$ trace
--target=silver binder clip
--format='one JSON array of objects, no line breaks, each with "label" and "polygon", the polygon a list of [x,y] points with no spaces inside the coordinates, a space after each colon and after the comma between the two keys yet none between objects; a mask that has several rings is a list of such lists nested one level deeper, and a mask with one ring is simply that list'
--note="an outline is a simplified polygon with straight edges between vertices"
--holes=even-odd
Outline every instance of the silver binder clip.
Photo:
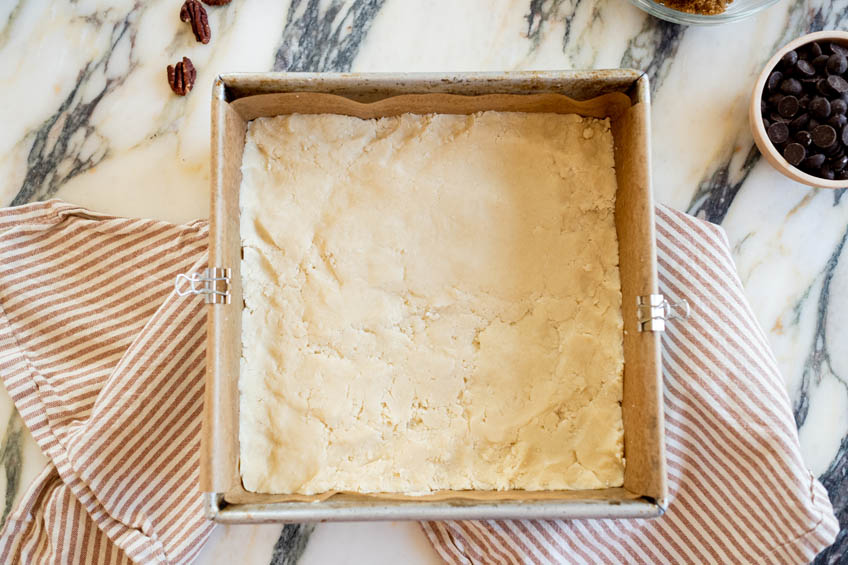
[{"label": "silver binder clip", "polygon": [[[175,281],[175,291],[179,296],[202,295],[208,304],[228,304],[230,300],[229,284],[230,280],[230,268],[207,268],[202,273],[178,274]],[[184,288],[187,282],[188,287]]]},{"label": "silver binder clip", "polygon": [[688,301],[684,300],[673,304],[668,302],[662,294],[652,294],[637,297],[637,309],[638,325],[639,331],[664,331],[666,322],[675,319],[688,319],[691,314],[691,309]]}]

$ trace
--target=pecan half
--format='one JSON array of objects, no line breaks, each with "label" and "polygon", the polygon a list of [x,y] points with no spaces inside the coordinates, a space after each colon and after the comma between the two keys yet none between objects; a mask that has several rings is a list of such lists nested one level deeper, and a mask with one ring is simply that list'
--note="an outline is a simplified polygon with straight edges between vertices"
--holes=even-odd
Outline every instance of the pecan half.
[{"label": "pecan half", "polygon": [[199,0],[186,0],[182,6],[180,12],[180,19],[184,22],[189,22],[195,37],[197,41],[206,44],[211,40],[211,29],[209,25],[207,13],[205,9]]},{"label": "pecan half", "polygon": [[230,0],[201,0],[206,4],[212,6],[220,6],[228,4],[232,1]]},{"label": "pecan half", "polygon": [[172,91],[181,96],[185,96],[193,87],[196,77],[196,70],[189,57],[183,57],[182,61],[176,63],[176,65],[168,65],[167,70],[167,76],[168,82]]}]

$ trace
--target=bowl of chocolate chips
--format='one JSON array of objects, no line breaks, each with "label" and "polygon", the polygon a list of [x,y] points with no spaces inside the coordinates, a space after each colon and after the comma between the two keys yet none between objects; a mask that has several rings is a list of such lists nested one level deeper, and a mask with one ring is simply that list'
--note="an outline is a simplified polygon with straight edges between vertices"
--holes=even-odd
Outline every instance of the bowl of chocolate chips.
[{"label": "bowl of chocolate chips", "polygon": [[791,42],[776,53],[768,63],[755,85],[749,115],[754,139],[760,151],[770,164],[787,177],[809,186],[828,188],[848,188],[848,32],[822,31],[803,36]]}]

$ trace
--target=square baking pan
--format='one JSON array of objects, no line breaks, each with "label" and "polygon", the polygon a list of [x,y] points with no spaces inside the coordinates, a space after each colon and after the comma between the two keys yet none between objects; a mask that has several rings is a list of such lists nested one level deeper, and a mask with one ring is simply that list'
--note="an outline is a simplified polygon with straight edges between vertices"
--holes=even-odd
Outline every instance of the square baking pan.
[{"label": "square baking pan", "polygon": [[[430,74],[243,73],[220,75],[213,86],[209,268],[196,283],[209,304],[207,366],[201,451],[201,486],[208,518],[225,523],[331,521],[335,520],[400,520],[604,518],[649,518],[662,514],[667,500],[662,403],[660,336],[663,326],[663,299],[657,292],[656,256],[650,165],[649,90],[647,76],[636,70],[590,71]],[[241,258],[239,211],[240,170],[248,121],[257,117],[296,113],[336,113],[371,118],[409,112],[467,114],[485,110],[573,113],[611,119],[617,184],[615,221],[619,244],[624,330],[623,421],[626,466],[623,487],[580,491],[441,492],[431,497],[341,493],[318,497],[257,494],[244,490],[239,471],[238,427],[242,292],[239,270]]]}]

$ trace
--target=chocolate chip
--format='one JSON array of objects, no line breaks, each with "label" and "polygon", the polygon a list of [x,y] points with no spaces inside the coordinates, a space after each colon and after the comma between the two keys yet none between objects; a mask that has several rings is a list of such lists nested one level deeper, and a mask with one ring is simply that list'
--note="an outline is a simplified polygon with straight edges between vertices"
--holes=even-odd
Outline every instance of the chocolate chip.
[{"label": "chocolate chip", "polygon": [[798,60],[795,66],[795,71],[797,76],[801,78],[808,78],[814,76],[816,72],[815,68],[812,64],[805,60]]},{"label": "chocolate chip", "polygon": [[771,122],[765,117],[762,118],[763,127],[767,130],[771,124]]},{"label": "chocolate chip", "polygon": [[810,100],[811,100],[810,96],[805,94],[799,98],[799,104],[801,108],[806,109],[808,108]]},{"label": "chocolate chip", "polygon": [[773,71],[769,76],[767,82],[766,87],[769,92],[773,92],[777,91],[780,85],[783,80],[783,74],[779,71]]},{"label": "chocolate chip", "polygon": [[829,97],[835,94],[825,79],[818,79],[816,85],[816,90],[820,95]]},{"label": "chocolate chip", "polygon": [[848,156],[842,156],[830,160],[828,164],[831,169],[835,171],[842,171],[848,164]]},{"label": "chocolate chip", "polygon": [[783,98],[778,105],[778,112],[782,117],[790,118],[796,115],[799,109],[799,104],[798,99],[794,96],[789,95]]},{"label": "chocolate chip", "polygon": [[800,143],[788,143],[783,151],[783,156],[791,165],[796,166],[804,160],[806,156],[806,150]]},{"label": "chocolate chip", "polygon": [[842,131],[840,136],[842,144],[848,146],[848,126],[844,127],[843,127]]},{"label": "chocolate chip", "polygon": [[843,170],[836,173],[836,178],[841,179],[839,180],[844,180],[848,179],[848,168]]},{"label": "chocolate chip", "polygon": [[816,97],[810,101],[809,107],[812,114],[818,118],[826,118],[830,116],[831,110],[830,102],[826,98],[820,97]]},{"label": "chocolate chip", "polygon": [[831,53],[835,54],[839,54],[843,56],[848,57],[848,48],[838,44],[834,43],[830,43],[828,47]]},{"label": "chocolate chip", "polygon": [[792,50],[783,55],[781,59],[780,63],[786,67],[784,68],[789,68],[795,65],[798,60],[798,54],[796,51]]},{"label": "chocolate chip", "polygon": [[820,45],[816,42],[809,44],[809,47],[808,47],[811,58],[819,57],[822,53],[822,49]]},{"label": "chocolate chip", "polygon": [[800,81],[804,90],[813,93],[815,93],[818,82],[821,78],[812,77],[814,78],[808,78],[800,79]]},{"label": "chocolate chip", "polygon": [[781,144],[786,142],[789,136],[789,129],[787,125],[781,121],[777,123],[774,123],[768,128],[767,133],[770,140],[775,144]]},{"label": "chocolate chip", "polygon": [[841,144],[837,142],[838,143],[833,143],[829,148],[823,149],[823,153],[830,158],[839,157],[845,154]]},{"label": "chocolate chip", "polygon": [[790,130],[795,131],[801,130],[806,127],[809,121],[809,114],[805,113],[802,113],[792,120],[789,124]]},{"label": "chocolate chip", "polygon": [[848,69],[848,58],[839,54],[833,54],[828,59],[826,67],[828,73],[833,74],[840,75]]},{"label": "chocolate chip", "polygon": [[811,130],[820,125],[820,123],[817,119],[813,118],[811,118],[808,123],[807,127],[810,131]]},{"label": "chocolate chip", "polygon": [[830,56],[824,54],[814,58],[812,62],[813,66],[819,71],[824,71],[827,65]]},{"label": "chocolate chip", "polygon": [[832,114],[845,114],[848,109],[848,104],[840,98],[831,101],[831,110]]},{"label": "chocolate chip", "polygon": [[779,93],[775,93],[768,97],[767,102],[768,106],[776,107],[780,102],[784,96],[784,95]]},{"label": "chocolate chip", "polygon": [[[811,131],[812,138],[815,145],[821,148],[826,148],[830,147],[836,143],[837,137],[836,131],[832,126],[826,125],[820,125]],[[776,126],[781,124],[773,124],[772,129]],[[788,127],[787,129],[787,137],[788,135]]]},{"label": "chocolate chip", "polygon": [[848,123],[848,118],[843,114],[834,114],[828,119],[827,123],[832,126],[838,131]]},{"label": "chocolate chip", "polygon": [[809,147],[812,143],[812,138],[809,132],[803,130],[798,132],[793,136],[793,140],[798,143],[805,147]]},{"label": "chocolate chip", "polygon": [[779,112],[770,112],[767,117],[773,122],[790,123],[792,119],[787,117],[782,116]]},{"label": "chocolate chip", "polygon": [[840,76],[836,75],[831,75],[826,79],[828,85],[833,91],[833,92],[841,94],[841,93],[848,92],[848,83],[845,79]]},{"label": "chocolate chip", "polygon": [[801,82],[793,78],[783,80],[780,86],[780,91],[785,94],[794,95],[800,95],[803,91],[802,87]]},{"label": "chocolate chip", "polygon": [[802,166],[807,169],[819,169],[824,163],[826,158],[823,154],[817,153],[819,154],[814,154],[807,158],[802,162]]}]

